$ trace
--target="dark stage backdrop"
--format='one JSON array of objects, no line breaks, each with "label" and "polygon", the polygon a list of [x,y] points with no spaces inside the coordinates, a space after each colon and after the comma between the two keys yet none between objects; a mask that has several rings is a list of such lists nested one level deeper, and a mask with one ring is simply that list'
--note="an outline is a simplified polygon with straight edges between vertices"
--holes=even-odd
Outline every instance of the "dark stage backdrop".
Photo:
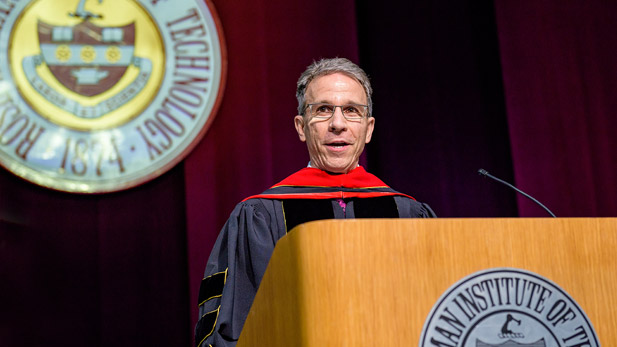
[{"label": "dark stage backdrop", "polygon": [[297,76],[314,58],[344,56],[362,65],[373,79],[376,132],[365,159],[367,167],[395,188],[430,204],[441,217],[545,216],[542,210],[499,185],[476,175],[480,167],[511,181],[549,206],[559,216],[617,216],[616,187],[617,176],[615,94],[617,90],[617,54],[612,25],[617,21],[617,6],[604,1],[402,1],[384,3],[351,0],[333,1],[246,0],[241,2],[214,0],[227,44],[228,68],[226,88],[220,110],[206,136],[182,164],[149,183],[123,192],[93,196],[73,195],[40,188],[0,169],[0,345],[5,346],[191,346],[199,282],[214,240],[234,205],[246,196],[258,193],[308,163],[305,146],[298,141],[292,122],[296,107],[294,92]]},{"label": "dark stage backdrop", "polygon": [[[515,0],[495,1],[499,36],[514,171],[516,182],[551,207],[558,216],[613,216],[617,215],[617,144],[617,45],[617,37],[611,34],[617,22],[617,1],[531,1],[522,3]],[[521,216],[543,216],[542,211],[519,200]]]}]

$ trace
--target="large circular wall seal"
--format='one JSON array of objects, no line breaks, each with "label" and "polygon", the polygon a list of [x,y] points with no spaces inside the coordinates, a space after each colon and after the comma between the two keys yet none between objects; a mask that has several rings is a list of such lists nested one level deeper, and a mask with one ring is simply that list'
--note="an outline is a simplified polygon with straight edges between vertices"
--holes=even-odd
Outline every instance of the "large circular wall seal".
[{"label": "large circular wall seal", "polygon": [[95,193],[115,191],[132,187],[158,176],[179,162],[199,141],[212,121],[222,94],[225,72],[224,46],[216,15],[211,5],[201,0],[0,0],[0,137],[0,164],[17,175],[42,186],[70,192]]},{"label": "large circular wall seal", "polygon": [[441,297],[433,308],[425,323],[419,345],[421,347],[586,347],[600,347],[595,331],[585,313],[573,299],[562,289],[547,279],[533,273],[518,269],[500,268],[482,271],[471,275],[455,284]]}]

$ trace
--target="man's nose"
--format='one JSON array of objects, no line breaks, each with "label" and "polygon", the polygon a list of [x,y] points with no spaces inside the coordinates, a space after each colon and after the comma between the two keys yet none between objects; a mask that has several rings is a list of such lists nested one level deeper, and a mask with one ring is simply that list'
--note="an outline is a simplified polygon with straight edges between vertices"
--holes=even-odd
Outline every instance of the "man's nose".
[{"label": "man's nose", "polygon": [[331,118],[330,119],[330,129],[333,131],[339,132],[345,130],[347,127],[347,120],[346,120],[342,111],[342,107],[338,106],[336,106],[334,110],[334,112]]}]

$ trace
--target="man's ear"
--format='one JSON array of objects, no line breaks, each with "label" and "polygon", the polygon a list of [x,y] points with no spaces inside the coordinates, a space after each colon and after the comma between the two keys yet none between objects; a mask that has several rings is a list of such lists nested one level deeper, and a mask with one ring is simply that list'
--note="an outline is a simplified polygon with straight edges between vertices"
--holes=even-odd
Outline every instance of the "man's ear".
[{"label": "man's ear", "polygon": [[306,138],[304,130],[304,123],[305,121],[303,116],[301,115],[296,115],[294,118],[294,125],[298,134],[300,141],[305,142],[306,142]]},{"label": "man's ear", "polygon": [[369,143],[372,137],[373,129],[374,131],[375,118],[373,117],[369,117],[367,121],[368,121],[366,137],[366,139],[365,143]]}]

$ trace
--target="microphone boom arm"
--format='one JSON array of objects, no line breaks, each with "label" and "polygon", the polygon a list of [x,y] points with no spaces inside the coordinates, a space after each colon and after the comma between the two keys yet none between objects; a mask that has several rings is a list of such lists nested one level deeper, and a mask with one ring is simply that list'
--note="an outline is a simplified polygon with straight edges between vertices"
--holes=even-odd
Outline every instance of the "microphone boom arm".
[{"label": "microphone boom arm", "polygon": [[556,216],[545,206],[537,200],[521,190],[517,188],[513,185],[492,175],[482,168],[478,170],[478,174],[488,177],[509,187],[531,200],[540,206],[553,217],[556,218]]}]

